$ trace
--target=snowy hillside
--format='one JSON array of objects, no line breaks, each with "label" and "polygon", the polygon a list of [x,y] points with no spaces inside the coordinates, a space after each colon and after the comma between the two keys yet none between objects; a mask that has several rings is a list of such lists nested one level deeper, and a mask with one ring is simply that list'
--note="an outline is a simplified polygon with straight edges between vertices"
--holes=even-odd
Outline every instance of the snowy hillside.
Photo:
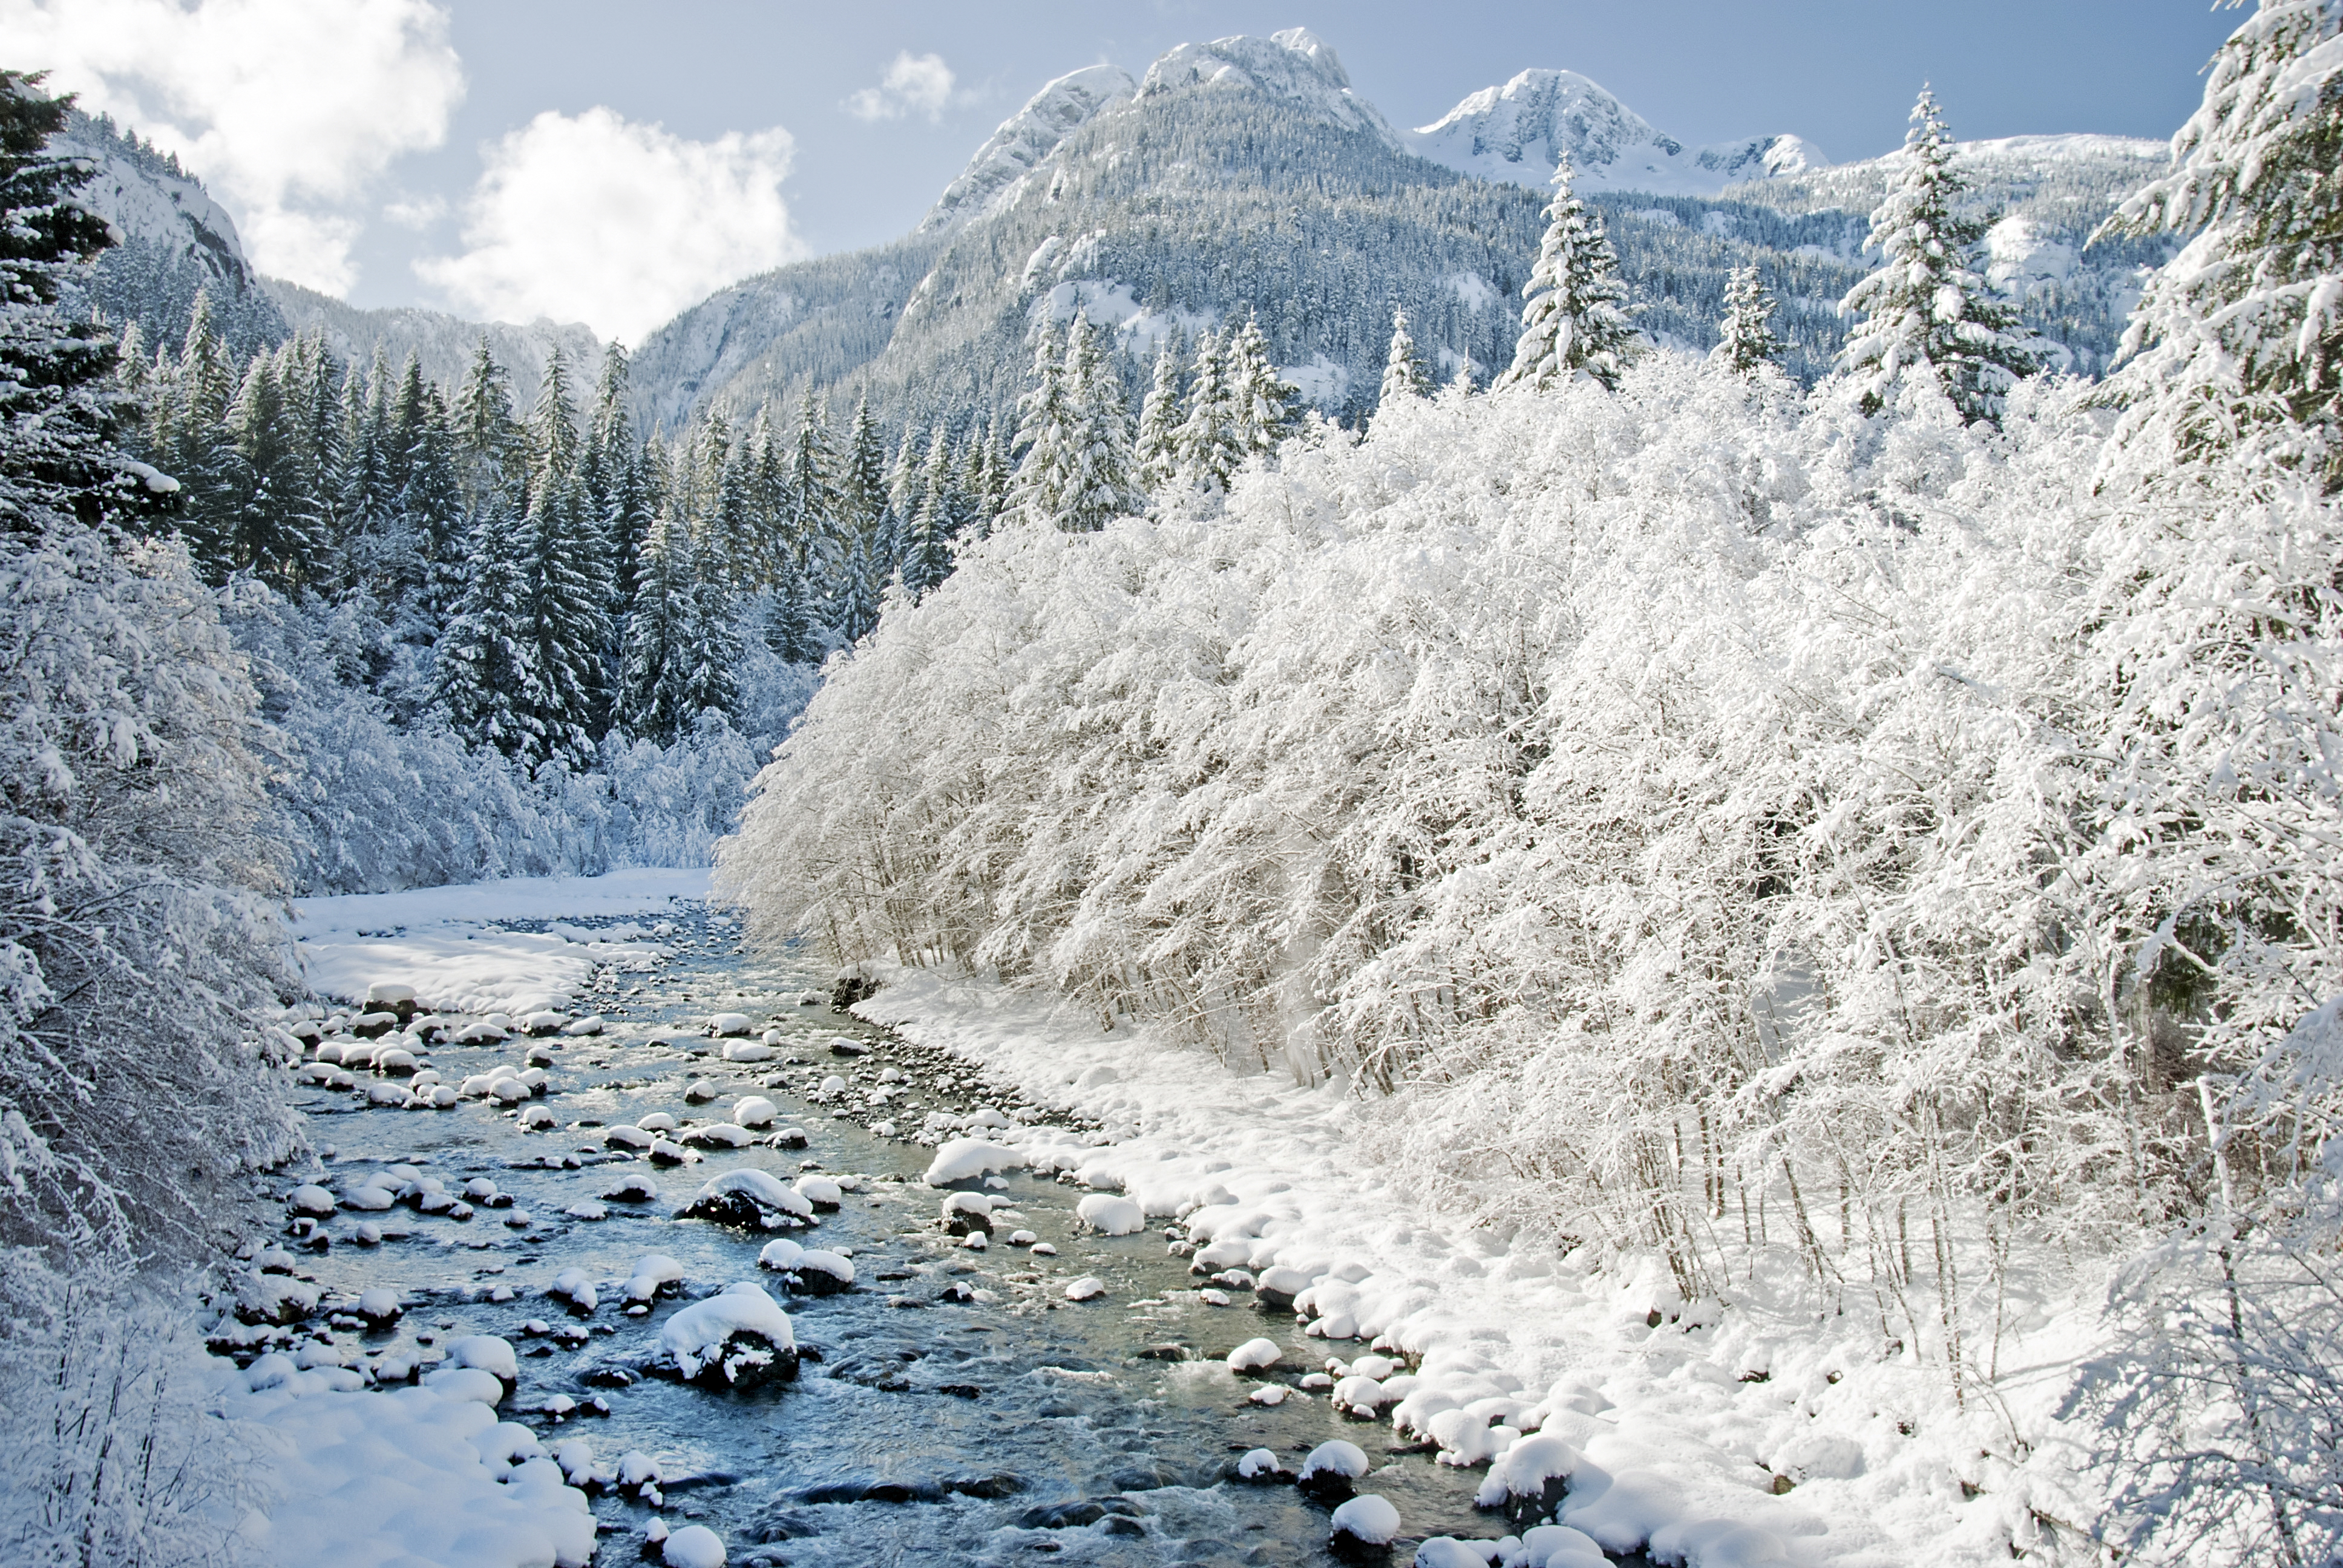
[{"label": "snowy hillside", "polygon": [[242,352],[282,339],[286,326],[245,256],[234,222],[193,175],[150,146],[117,129],[110,120],[75,114],[55,145],[60,152],[87,160],[94,173],[79,194],[80,204],[103,217],[123,238],[101,256],[91,288],[92,300],[114,321],[137,324],[149,343],[176,342],[184,335],[198,290],[209,290],[226,337]]},{"label": "snowy hillside", "polygon": [[543,319],[523,326],[500,322],[478,323],[437,311],[409,307],[360,309],[331,297],[281,279],[263,277],[260,287],[279,307],[289,328],[296,333],[322,332],[336,356],[347,363],[366,364],[379,354],[395,371],[414,353],[426,377],[439,385],[459,385],[483,336],[510,376],[519,406],[533,407],[549,353],[557,345],[568,359],[577,380],[588,386],[599,373],[604,349],[588,327],[577,323],[557,323]]},{"label": "snowy hillside", "polygon": [[1473,93],[1438,121],[1407,135],[1404,144],[1420,156],[1478,177],[1544,187],[1563,154],[1570,156],[1581,191],[1633,190],[1655,194],[1714,196],[1737,181],[1828,167],[1828,161],[1814,145],[1792,135],[1764,136],[1696,149],[1660,132],[1598,84],[1573,71],[1530,68],[1504,84]]}]

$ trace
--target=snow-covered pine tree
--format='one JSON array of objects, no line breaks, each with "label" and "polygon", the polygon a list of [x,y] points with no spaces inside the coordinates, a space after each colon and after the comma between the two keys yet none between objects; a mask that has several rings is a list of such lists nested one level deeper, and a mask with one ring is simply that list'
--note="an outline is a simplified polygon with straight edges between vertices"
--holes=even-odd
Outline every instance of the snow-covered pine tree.
[{"label": "snow-covered pine tree", "polygon": [[610,595],[600,528],[586,510],[575,475],[547,472],[531,487],[530,508],[520,527],[527,548],[524,633],[529,647],[524,701],[534,721],[529,729],[537,748],[526,755],[531,763],[558,759],[578,771],[590,765],[607,707],[604,658],[610,633],[607,611]]},{"label": "snow-covered pine tree", "polygon": [[908,523],[918,517],[925,501],[926,467],[923,459],[923,447],[912,425],[907,420],[899,440],[887,478],[889,503],[895,516]]},{"label": "snow-covered pine tree", "polygon": [[1069,334],[1064,371],[1068,421],[1066,484],[1057,526],[1069,532],[1092,532],[1144,504],[1133,492],[1130,418],[1122,382],[1108,357],[1102,341],[1078,310]]},{"label": "snow-covered pine tree", "polygon": [[1249,311],[1246,324],[1235,332],[1223,374],[1232,389],[1237,439],[1245,458],[1273,456],[1283,441],[1300,428],[1302,405],[1297,390],[1281,378],[1267,352],[1267,342],[1255,316]]},{"label": "snow-covered pine tree", "polygon": [[1784,347],[1770,323],[1775,303],[1760,280],[1755,263],[1735,269],[1730,275],[1725,296],[1725,314],[1720,328],[1720,341],[1710,357],[1742,376],[1753,375],[1762,367],[1777,364]]},{"label": "snow-covered pine tree", "polygon": [[180,485],[179,527],[199,567],[213,582],[222,581],[236,567],[234,535],[239,502],[236,471],[240,464],[227,420],[239,387],[231,357],[214,319],[208,290],[200,290],[173,380],[163,464]]},{"label": "snow-covered pine tree", "polygon": [[488,337],[483,334],[451,412],[458,460],[458,475],[469,510],[479,513],[491,491],[500,494],[508,512],[522,504],[527,464],[527,437],[514,413],[508,374],[495,358]]},{"label": "snow-covered pine tree", "polygon": [[405,477],[398,504],[422,558],[423,581],[416,592],[416,607],[426,635],[452,610],[462,591],[468,529],[454,434],[438,391],[423,379],[418,358],[410,354],[395,408],[394,437],[401,451],[400,467]]},{"label": "snow-covered pine tree", "polygon": [[1176,328],[1158,345],[1150,389],[1143,401],[1134,451],[1135,478],[1139,489],[1151,496],[1171,483],[1178,469],[1178,437],[1182,408],[1182,367],[1180,361]]},{"label": "snow-covered pine tree", "polygon": [[1544,390],[1583,377],[1614,390],[1625,366],[1642,348],[1616,255],[1601,221],[1574,193],[1574,169],[1566,155],[1558,161],[1552,181],[1554,194],[1546,210],[1547,227],[1523,297],[1523,327],[1511,367],[1497,379],[1493,389],[1523,387]]},{"label": "snow-covered pine tree", "polygon": [[895,570],[902,519],[893,508],[888,482],[885,442],[866,394],[859,397],[851,422],[840,481],[841,521],[853,540],[859,540],[864,556],[865,586],[874,608],[880,590]]},{"label": "snow-covered pine tree", "polygon": [[317,497],[305,491],[297,425],[284,394],[276,357],[264,354],[254,357],[228,420],[237,459],[234,471],[236,492],[226,556],[234,569],[247,570],[287,595],[311,585],[318,575],[330,578],[323,510]]},{"label": "snow-covered pine tree", "polygon": [[480,508],[474,511],[461,594],[437,646],[431,695],[453,731],[470,745],[491,748],[508,756],[542,756],[544,736],[528,698],[535,686],[528,608],[528,538],[509,512],[508,498],[499,485],[489,484]]},{"label": "snow-covered pine tree", "polygon": [[2007,390],[2039,367],[2013,308],[1996,299],[1971,258],[1986,226],[1956,207],[1959,196],[1970,187],[1952,164],[1956,148],[1931,91],[1924,87],[1913,110],[1900,171],[1874,214],[1865,249],[1881,251],[1882,264],[1851,288],[1841,303],[1842,313],[1862,317],[1838,357],[1839,367],[1857,387],[1864,410],[1874,413],[1892,401],[1896,385],[1906,377],[1920,376],[1939,387],[1965,421],[1997,420]]},{"label": "snow-covered pine tree", "polygon": [[613,619],[623,619],[631,598],[637,548],[649,524],[639,494],[635,444],[628,405],[630,364],[623,346],[615,341],[606,346],[604,362],[592,409],[585,427],[578,472],[584,503],[589,514],[600,521],[611,569]]},{"label": "snow-covered pine tree", "polygon": [[669,746],[689,723],[677,681],[693,638],[691,622],[698,613],[694,597],[699,577],[690,529],[666,508],[661,508],[642,542],[634,575],[638,585],[635,608],[626,628],[618,709],[619,723],[627,735]]},{"label": "snow-covered pine tree", "polygon": [[1389,348],[1378,397],[1378,407],[1391,405],[1395,399],[1427,397],[1433,389],[1433,380],[1411,335],[1409,315],[1403,307],[1394,307]]},{"label": "snow-covered pine tree", "polygon": [[1178,483],[1213,494],[1224,492],[1230,477],[1243,462],[1246,451],[1238,425],[1238,409],[1231,353],[1237,329],[1232,327],[1224,336],[1206,331],[1198,337],[1185,413],[1177,437]]},{"label": "snow-covered pine tree", "polygon": [[[325,506],[327,538],[338,537],[338,480],[346,461],[339,391],[347,372],[318,332],[303,335],[285,346],[280,357],[280,378],[296,425],[303,489]],[[393,487],[404,480],[394,472]]]},{"label": "snow-covered pine tree", "polygon": [[782,531],[784,544],[811,588],[831,571],[840,532],[841,500],[836,475],[838,462],[829,438],[827,417],[809,390],[800,400],[796,437],[791,451],[788,479],[788,498],[792,508]]},{"label": "snow-covered pine tree", "polygon": [[917,483],[924,500],[914,517],[900,568],[901,580],[915,603],[949,577],[952,563],[950,542],[967,521],[965,500],[960,492],[946,427],[940,423],[931,436],[929,451]]},{"label": "snow-covered pine tree", "polygon": [[2183,448],[2226,445],[2240,429],[2262,426],[2285,460],[2305,459],[2322,468],[2330,490],[2343,483],[2343,0],[2264,0],[2212,61],[2201,106],[2174,138],[2172,172],[2133,195],[2102,227],[2101,234],[2203,231],[2148,282],[2123,343],[2129,360],[2110,380],[2109,395],[2134,405],[2133,427],[2146,416],[2164,419]]},{"label": "snow-covered pine tree", "polygon": [[1063,343],[1053,320],[1045,319],[1037,337],[1031,385],[1020,401],[1016,437],[1017,464],[1007,507],[1031,526],[1055,528],[1063,513],[1074,460],[1071,448],[1074,420],[1065,373]]}]

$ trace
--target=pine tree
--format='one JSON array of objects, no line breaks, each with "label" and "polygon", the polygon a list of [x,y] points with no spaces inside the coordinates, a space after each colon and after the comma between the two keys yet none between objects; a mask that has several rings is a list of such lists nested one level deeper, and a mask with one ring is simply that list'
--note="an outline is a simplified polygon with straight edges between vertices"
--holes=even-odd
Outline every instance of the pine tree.
[{"label": "pine tree", "polygon": [[483,334],[451,413],[457,442],[459,477],[469,510],[481,512],[493,491],[508,510],[518,507],[523,496],[527,439],[514,414],[508,375],[494,357],[488,337]]},{"label": "pine tree", "polygon": [[2183,447],[2222,443],[2239,427],[2284,422],[2280,450],[2322,445],[2327,485],[2343,487],[2343,4],[2336,0],[2266,0],[2224,45],[2210,67],[2201,106],[2175,138],[2175,168],[2127,200],[2100,234],[2203,231],[2149,281],[2123,342],[2127,363],[2110,382],[2111,396],[2170,417]]},{"label": "pine tree", "polygon": [[1182,405],[1182,368],[1176,347],[1177,329],[1159,344],[1150,390],[1143,400],[1134,454],[1136,484],[1151,496],[1171,484],[1178,469],[1178,437]]},{"label": "pine tree", "polygon": [[227,419],[239,386],[229,354],[215,323],[208,290],[199,291],[176,374],[168,434],[168,470],[181,486],[180,528],[198,565],[215,583],[237,568],[234,538],[240,503],[236,476],[238,461]]},{"label": "pine tree", "polygon": [[422,380],[418,363],[411,356],[403,382],[397,426],[404,453],[402,462],[407,477],[400,497],[400,508],[416,538],[422,558],[424,581],[417,597],[418,608],[427,628],[453,612],[462,592],[467,554],[467,521],[458,468],[455,436],[439,393]]},{"label": "pine tree", "polygon": [[327,565],[324,521],[317,498],[304,489],[297,427],[286,399],[276,357],[261,354],[253,359],[227,423],[235,443],[235,505],[226,542],[226,560],[233,569],[250,570],[263,581],[289,595],[312,583]]},{"label": "pine tree", "polygon": [[1406,309],[1394,307],[1392,335],[1378,399],[1378,407],[1392,406],[1394,399],[1427,397],[1433,389],[1433,384],[1409,331],[1410,322]]},{"label": "pine tree", "polygon": [[1966,421],[1997,419],[2004,397],[2016,381],[2038,367],[2012,309],[1995,299],[1971,258],[1986,224],[1956,211],[1956,200],[1969,186],[1951,164],[1956,149],[1931,92],[1924,88],[1912,112],[1902,170],[1874,214],[1865,248],[1882,252],[1882,265],[1855,284],[1842,301],[1841,311],[1864,317],[1839,355],[1839,366],[1860,390],[1863,409],[1875,413],[1890,402],[1899,380],[1916,375],[1937,386]]},{"label": "pine tree", "polygon": [[1068,532],[1094,532],[1144,504],[1132,494],[1131,428],[1123,385],[1107,356],[1101,340],[1078,311],[1069,334],[1063,374],[1068,427],[1064,441],[1066,466],[1058,526]]},{"label": "pine tree", "polygon": [[558,759],[578,769],[589,766],[607,708],[603,657],[608,641],[608,579],[602,558],[600,529],[587,514],[574,475],[557,477],[549,474],[534,487],[520,531],[526,540],[524,632],[529,653],[524,699],[538,749],[528,757],[532,762]]},{"label": "pine tree", "polygon": [[1016,437],[1017,465],[1007,508],[1035,527],[1056,527],[1064,511],[1073,460],[1070,447],[1073,420],[1066,380],[1063,343],[1052,320],[1045,320],[1037,337],[1031,385],[1020,401]]},{"label": "pine tree", "polygon": [[952,567],[951,542],[972,520],[972,510],[962,490],[946,428],[940,424],[933,433],[918,485],[924,498],[910,530],[900,570],[903,584],[915,603],[948,578]]},{"label": "pine tree", "polygon": [[1546,210],[1547,227],[1524,294],[1523,321],[1512,365],[1498,379],[1494,387],[1527,387],[1543,390],[1582,377],[1614,390],[1628,362],[1642,349],[1616,256],[1599,218],[1574,196],[1570,159],[1559,159],[1553,177],[1554,196]]},{"label": "pine tree", "polygon": [[923,447],[908,420],[899,440],[887,477],[888,499],[896,518],[908,521],[918,517],[925,504],[927,470],[922,459]]},{"label": "pine tree", "polygon": [[502,487],[490,484],[474,520],[461,596],[437,647],[431,696],[454,731],[468,743],[532,759],[542,755],[544,735],[528,698],[535,687],[528,612],[528,552],[526,530],[517,526]]},{"label": "pine tree", "polygon": [[884,442],[866,395],[859,398],[850,427],[840,485],[841,518],[850,548],[858,545],[862,552],[866,588],[875,607],[879,590],[893,573],[900,548],[900,519],[892,508],[886,474],[887,460]]},{"label": "pine tree", "polygon": [[1199,337],[1185,414],[1177,437],[1179,483],[1215,494],[1225,491],[1229,480],[1245,458],[1245,447],[1238,424],[1237,398],[1229,351],[1237,333],[1232,327],[1226,340],[1208,331]]},{"label": "pine tree", "polygon": [[1282,443],[1301,427],[1301,401],[1295,389],[1278,376],[1256,317],[1249,313],[1246,324],[1235,333],[1228,352],[1223,376],[1231,389],[1237,443],[1245,458],[1273,456]]},{"label": "pine tree", "polygon": [[634,575],[639,585],[635,610],[626,628],[618,719],[627,734],[670,746],[690,721],[679,680],[693,641],[699,574],[689,528],[667,509],[660,510],[643,540]]},{"label": "pine tree", "polygon": [[1753,263],[1732,271],[1725,297],[1725,313],[1720,329],[1720,341],[1709,357],[1738,375],[1750,376],[1762,367],[1776,365],[1785,347],[1770,326],[1775,302],[1760,283],[1758,269]]}]

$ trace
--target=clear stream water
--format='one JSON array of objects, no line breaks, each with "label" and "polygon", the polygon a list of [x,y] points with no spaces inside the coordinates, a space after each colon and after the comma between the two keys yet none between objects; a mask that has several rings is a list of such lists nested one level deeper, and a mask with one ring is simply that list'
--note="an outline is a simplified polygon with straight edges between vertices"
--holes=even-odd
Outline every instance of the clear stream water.
[{"label": "clear stream water", "polygon": [[[1391,1427],[1337,1415],[1321,1392],[1262,1408],[1220,1358],[1256,1334],[1288,1347],[1273,1379],[1287,1383],[1366,1347],[1304,1339],[1295,1320],[1235,1292],[1228,1307],[1208,1306],[1160,1229],[1107,1240],[1075,1224],[1079,1188],[1014,1172],[990,1189],[1016,1210],[988,1251],[970,1251],[936,1225],[942,1194],[920,1182],[932,1151],[862,1124],[887,1115],[910,1132],[928,1110],[1012,1104],[983,1088],[971,1068],[797,998],[829,979],[810,954],[745,955],[729,922],[679,903],[659,970],[603,976],[580,1003],[611,1020],[603,1037],[432,1050],[429,1060],[449,1082],[550,1043],[552,1130],[523,1132],[506,1108],[477,1100],[440,1112],[365,1107],[359,1092],[302,1089],[299,1096],[341,1187],[367,1162],[410,1162],[454,1188],[484,1175],[516,1201],[463,1221],[416,1213],[338,1214],[324,1225],[330,1250],[298,1253],[302,1271],[334,1292],[393,1286],[409,1304],[393,1330],[335,1332],[336,1342],[370,1357],[470,1332],[503,1335],[522,1353],[520,1385],[499,1412],[553,1442],[582,1435],[605,1471],[629,1450],[652,1455],[665,1474],[663,1518],[714,1528],[737,1565],[1329,1563],[1327,1510],[1286,1487],[1233,1480],[1237,1455],[1268,1446],[1291,1468],[1329,1437],[1359,1443],[1376,1470],[1359,1488],[1391,1499],[1404,1524],[1388,1560],[1404,1564],[1424,1535],[1502,1536],[1507,1526],[1470,1502],[1479,1476],[1396,1448]],[[789,1312],[805,1361],[795,1382],[725,1394],[657,1378],[608,1387],[620,1360],[655,1346],[659,1322],[699,1292],[756,1279]],[[851,1251],[857,1287],[842,1295],[790,1297],[755,1261],[766,1236],[672,1217],[711,1176],[743,1164],[793,1180],[802,1166],[861,1181],[814,1230],[787,1232],[805,1245]],[[749,1092],[765,1094],[810,1138],[808,1149],[702,1150],[699,1162],[666,1168],[609,1150],[581,1122],[626,1123],[656,1111],[703,1121]],[[610,1283],[589,1318],[574,1319],[546,1288],[567,1267],[615,1282],[649,1252],[672,1255],[688,1273],[682,1295],[631,1318]],[[714,1010],[740,1011],[787,1034],[772,1062],[728,1064],[686,1031]],[[600,1564],[636,1562],[655,1511],[615,1490],[596,1498]],[[861,1090],[890,1066],[906,1074],[908,1092],[884,1111],[839,1118],[801,1093],[834,1072]],[[639,1174],[657,1183],[658,1201],[609,1204],[607,1221],[572,1221],[562,1211]],[[607,1401],[609,1413],[557,1420],[537,1409],[553,1396]],[[1101,1298],[1068,1303],[1062,1287],[1085,1273],[1108,1282]],[[1039,1258],[1000,1239],[1021,1225],[1060,1250]],[[410,1232],[366,1248],[349,1238],[367,1220]],[[593,1330],[582,1342],[528,1332],[530,1322]],[[721,1091],[709,1106],[685,1102],[695,1078]],[[850,1060],[830,1049],[842,1036],[867,1049]]]}]

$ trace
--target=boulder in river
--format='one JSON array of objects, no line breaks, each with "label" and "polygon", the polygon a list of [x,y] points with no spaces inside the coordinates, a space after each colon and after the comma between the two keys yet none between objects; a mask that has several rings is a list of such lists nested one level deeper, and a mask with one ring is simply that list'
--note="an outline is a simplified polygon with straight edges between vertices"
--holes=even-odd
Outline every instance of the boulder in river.
[{"label": "boulder in river", "polygon": [[678,1218],[695,1219],[747,1229],[778,1230],[812,1223],[815,1215],[811,1202],[768,1171],[746,1167],[726,1171],[705,1184],[691,1204],[679,1212]]},{"label": "boulder in river", "polygon": [[799,1358],[789,1318],[759,1285],[745,1281],[676,1312],[660,1328],[660,1348],[686,1381],[707,1387],[744,1390],[797,1376]]}]

